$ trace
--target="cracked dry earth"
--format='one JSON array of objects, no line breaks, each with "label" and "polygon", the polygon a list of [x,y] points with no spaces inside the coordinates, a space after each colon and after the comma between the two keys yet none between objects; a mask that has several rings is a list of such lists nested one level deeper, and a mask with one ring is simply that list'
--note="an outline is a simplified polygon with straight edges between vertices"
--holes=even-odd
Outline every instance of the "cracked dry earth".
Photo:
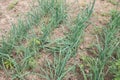
[{"label": "cracked dry earth", "polygon": [[[90,22],[94,22],[94,25],[93,23],[88,26],[85,31],[84,37],[84,41],[80,47],[80,49],[89,48],[90,44],[93,43],[94,35],[93,37],[94,29],[95,26],[100,27],[104,26],[108,21],[110,17],[110,12],[111,10],[116,8],[116,6],[109,2],[107,1],[109,0],[96,0],[96,2],[93,14],[91,17]],[[14,0],[0,0],[0,38],[1,40],[2,36],[6,35],[9,31],[11,27],[11,23],[13,22],[14,23],[16,22],[18,17],[24,14],[31,9],[30,8],[29,6],[31,2],[30,0],[19,0],[18,2],[13,9],[9,10],[8,7],[8,5]],[[86,6],[88,2],[92,1],[90,0],[78,0],[79,2],[79,6],[81,6],[81,8]],[[0,71],[0,80],[12,80],[7,78],[6,77],[3,71]],[[63,31],[60,29],[56,29],[53,33],[57,35],[53,37],[57,37],[56,36],[58,37],[62,35],[61,32]],[[70,4],[76,0],[67,0],[67,3]],[[78,54],[77,58],[76,56],[76,60],[79,59],[79,58],[81,54]],[[73,5],[72,8],[74,10],[78,4],[77,5]],[[83,53],[87,54],[86,50],[85,52],[84,50]],[[78,53],[81,53],[81,51],[78,51]],[[73,80],[78,80],[76,79],[70,79]],[[30,77],[34,77],[36,76],[32,76]],[[37,80],[39,79],[34,79]],[[28,79],[30,80],[30,78]]]}]

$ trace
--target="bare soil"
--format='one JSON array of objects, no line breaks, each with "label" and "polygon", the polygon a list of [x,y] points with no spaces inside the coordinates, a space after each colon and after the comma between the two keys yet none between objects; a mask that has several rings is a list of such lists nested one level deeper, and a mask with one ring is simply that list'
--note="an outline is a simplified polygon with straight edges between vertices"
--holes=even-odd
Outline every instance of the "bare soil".
[{"label": "bare soil", "polygon": [[[78,50],[78,54],[79,53],[76,57],[76,59],[72,59],[71,63],[75,63],[74,62],[78,63],[80,62],[79,59],[81,55],[81,53],[84,54],[88,54],[87,51],[81,51],[81,49],[84,50],[85,48],[89,48],[92,43],[94,43],[94,41],[95,35],[93,35],[94,31],[94,29],[96,26],[99,27],[103,27],[109,20],[110,16],[110,12],[111,10],[116,8],[116,6],[109,2],[107,1],[109,0],[96,0],[96,2],[93,14],[90,20],[90,22],[94,22],[94,24],[91,24],[86,28],[84,36],[84,40],[81,46],[80,45],[80,50]],[[29,4],[30,6],[31,0],[19,0],[18,2],[13,9],[9,10],[8,9],[8,5],[13,1],[11,0],[0,0],[0,40],[2,36],[6,35],[7,31],[8,33],[11,27],[11,24],[12,22],[15,23],[19,17],[29,11],[30,9]],[[72,5],[72,9],[75,10],[77,6],[80,6],[80,8],[84,7],[88,4],[87,3],[91,1],[92,0],[78,0],[79,2],[79,3]],[[64,35],[62,34],[63,32],[62,33],[63,29],[62,31],[63,28],[59,28],[53,31],[54,36],[53,34],[53,39],[55,39],[57,37],[63,37]],[[7,79],[4,73],[5,72],[0,71],[0,80],[10,80],[12,79]],[[69,4],[71,4],[75,1],[73,0],[67,0],[68,5]],[[65,80],[78,80],[78,78],[77,77],[72,79],[73,78],[69,79],[69,77]],[[34,77],[35,77],[35,80],[39,80],[34,76],[29,76],[29,80]],[[44,58],[46,56],[45,54]]]}]

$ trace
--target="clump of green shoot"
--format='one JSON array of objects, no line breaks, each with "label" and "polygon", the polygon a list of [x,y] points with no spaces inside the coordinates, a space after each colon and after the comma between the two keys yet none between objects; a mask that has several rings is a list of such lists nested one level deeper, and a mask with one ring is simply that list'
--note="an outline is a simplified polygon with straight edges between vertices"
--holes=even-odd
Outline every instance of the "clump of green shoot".
[{"label": "clump of green shoot", "polygon": [[18,0],[13,0],[8,6],[9,11],[10,10],[14,8],[17,4],[18,2]]}]

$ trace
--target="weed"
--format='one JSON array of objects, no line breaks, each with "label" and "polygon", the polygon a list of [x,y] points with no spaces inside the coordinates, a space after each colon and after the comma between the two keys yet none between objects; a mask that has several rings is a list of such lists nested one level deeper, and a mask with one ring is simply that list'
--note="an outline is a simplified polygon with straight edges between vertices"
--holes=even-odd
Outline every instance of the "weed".
[{"label": "weed", "polygon": [[14,0],[13,2],[8,5],[8,9],[10,10],[14,8],[18,2],[18,0]]},{"label": "weed", "polygon": [[117,0],[109,0],[107,1],[114,5],[117,5],[118,4]]}]

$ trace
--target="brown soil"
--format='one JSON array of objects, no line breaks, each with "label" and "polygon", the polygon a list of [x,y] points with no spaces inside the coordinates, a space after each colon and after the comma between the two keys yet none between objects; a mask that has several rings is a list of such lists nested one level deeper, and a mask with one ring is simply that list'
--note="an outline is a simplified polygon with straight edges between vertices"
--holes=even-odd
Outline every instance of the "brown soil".
[{"label": "brown soil", "polygon": [[[89,48],[90,46],[94,41],[95,35],[93,35],[94,31],[94,29],[97,25],[97,27],[101,27],[105,25],[109,20],[110,16],[110,10],[115,9],[115,5],[112,4],[106,0],[96,0],[96,2],[93,14],[90,20],[92,22],[94,22],[94,24],[91,24],[86,28],[84,36],[84,40],[81,46],[80,45],[80,50],[77,52],[79,53],[73,61],[70,62],[72,63],[76,62],[77,63],[81,62],[79,60],[79,56],[80,58],[81,54],[87,54],[87,51],[82,51],[86,48]],[[19,0],[19,2],[17,4],[13,9],[9,10],[8,11],[8,6],[11,2],[13,0],[0,0],[0,40],[3,35],[7,35],[5,34],[10,30],[11,26],[11,22],[16,22],[18,17],[24,14],[28,11],[30,10],[29,5],[31,1],[29,0]],[[88,4],[87,3],[91,1],[92,0],[77,0],[80,2],[71,6],[74,11],[78,5],[79,7],[80,5],[80,8],[84,7]],[[55,39],[58,37],[62,37],[64,36],[62,28],[59,28],[55,30],[54,29],[53,34],[54,34],[52,38]],[[4,73],[5,72],[0,72],[0,80],[9,80],[11,79],[7,79]],[[75,1],[73,0],[67,0],[68,5],[69,4],[71,4]],[[76,78],[71,79],[68,77],[67,76],[67,80],[78,80],[80,79]],[[35,80],[37,80],[35,76],[29,76],[29,80],[34,77],[35,77]],[[45,55],[42,56],[44,57],[47,55],[43,56]],[[77,13],[77,10],[76,11]],[[73,78],[73,75],[72,76]]]},{"label": "brown soil", "polygon": [[1,37],[1,36],[6,34],[10,29],[11,25],[11,23],[15,23],[17,21],[18,17],[22,16],[24,14],[28,11],[29,11],[29,8],[30,0],[22,0],[18,1],[18,2],[13,9],[9,10],[8,8],[11,3],[13,3],[14,0],[0,0],[0,39]]}]

